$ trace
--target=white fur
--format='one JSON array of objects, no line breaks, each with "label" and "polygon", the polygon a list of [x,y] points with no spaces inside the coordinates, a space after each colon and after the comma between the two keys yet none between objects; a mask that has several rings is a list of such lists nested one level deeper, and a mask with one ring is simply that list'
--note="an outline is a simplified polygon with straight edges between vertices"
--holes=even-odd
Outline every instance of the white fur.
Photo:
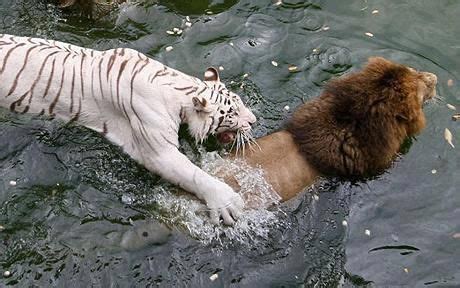
[{"label": "white fur", "polygon": [[[216,120],[221,110],[229,108],[212,102],[212,86],[217,83],[207,83],[168,67],[143,55],[132,49],[116,49],[102,52],[83,48],[56,41],[0,35],[0,72],[0,105],[20,113],[28,106],[27,112],[49,114],[67,121],[79,116],[76,122],[99,132],[106,132],[105,136],[112,142],[122,147],[127,154],[151,171],[193,193],[199,198],[205,201],[211,212],[212,220],[216,223],[221,216],[226,224],[231,224],[243,208],[243,200],[228,185],[212,177],[193,164],[186,156],[179,152],[178,132],[180,123],[188,123],[191,134],[199,141],[218,130]],[[256,120],[254,116],[242,103],[238,108],[238,128],[246,127]],[[193,96],[207,99],[206,111],[198,111],[192,100]],[[239,101],[239,97],[229,92],[230,97]],[[16,102],[25,95],[21,103]]]}]

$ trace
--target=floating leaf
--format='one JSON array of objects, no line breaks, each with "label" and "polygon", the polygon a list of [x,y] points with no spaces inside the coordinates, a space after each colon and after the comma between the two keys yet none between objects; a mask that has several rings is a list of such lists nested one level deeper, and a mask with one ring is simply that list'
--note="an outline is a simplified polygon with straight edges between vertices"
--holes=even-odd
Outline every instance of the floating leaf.
[{"label": "floating leaf", "polygon": [[450,104],[446,104],[447,107],[452,110],[456,110],[456,107],[454,105]]},{"label": "floating leaf", "polygon": [[294,65],[290,65],[288,68],[288,69],[290,72],[294,72],[298,70],[298,67]]},{"label": "floating leaf", "polygon": [[444,135],[445,140],[453,147],[451,148],[455,148],[455,147],[452,141],[453,141],[453,137],[451,131],[447,128],[445,128]]}]

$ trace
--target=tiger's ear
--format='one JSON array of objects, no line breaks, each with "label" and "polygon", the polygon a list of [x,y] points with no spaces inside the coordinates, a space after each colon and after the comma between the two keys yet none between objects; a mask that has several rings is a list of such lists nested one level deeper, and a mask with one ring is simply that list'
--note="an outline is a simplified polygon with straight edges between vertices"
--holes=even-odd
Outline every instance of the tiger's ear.
[{"label": "tiger's ear", "polygon": [[219,75],[218,70],[212,67],[208,67],[204,74],[204,81],[220,81],[220,79]]},{"label": "tiger's ear", "polygon": [[210,108],[206,99],[202,98],[201,100],[197,97],[193,97],[192,100],[195,110],[199,112],[210,112]]}]

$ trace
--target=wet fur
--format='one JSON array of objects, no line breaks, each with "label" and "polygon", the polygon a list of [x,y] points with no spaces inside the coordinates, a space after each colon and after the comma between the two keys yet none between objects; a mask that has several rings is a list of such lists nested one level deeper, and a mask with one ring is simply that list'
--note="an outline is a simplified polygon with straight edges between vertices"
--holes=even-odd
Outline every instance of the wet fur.
[{"label": "wet fur", "polygon": [[419,99],[421,92],[424,96],[434,90],[435,83],[428,83],[423,74],[405,66],[391,62],[382,58],[371,58],[365,68],[361,71],[344,76],[329,82],[321,96],[300,106],[295,112],[287,125],[287,129],[292,135],[299,148],[300,153],[323,174],[347,177],[360,177],[374,175],[389,167],[399,151],[401,145],[406,138],[415,135],[425,127],[425,117],[422,110],[422,103]]}]

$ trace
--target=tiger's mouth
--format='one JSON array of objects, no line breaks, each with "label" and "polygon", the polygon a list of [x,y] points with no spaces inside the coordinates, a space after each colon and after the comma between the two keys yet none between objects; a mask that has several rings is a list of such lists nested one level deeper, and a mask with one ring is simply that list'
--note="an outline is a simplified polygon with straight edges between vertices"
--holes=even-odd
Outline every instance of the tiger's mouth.
[{"label": "tiger's mouth", "polygon": [[224,132],[218,133],[216,136],[219,142],[223,144],[233,143],[237,135],[237,132],[235,131],[226,131]]}]

